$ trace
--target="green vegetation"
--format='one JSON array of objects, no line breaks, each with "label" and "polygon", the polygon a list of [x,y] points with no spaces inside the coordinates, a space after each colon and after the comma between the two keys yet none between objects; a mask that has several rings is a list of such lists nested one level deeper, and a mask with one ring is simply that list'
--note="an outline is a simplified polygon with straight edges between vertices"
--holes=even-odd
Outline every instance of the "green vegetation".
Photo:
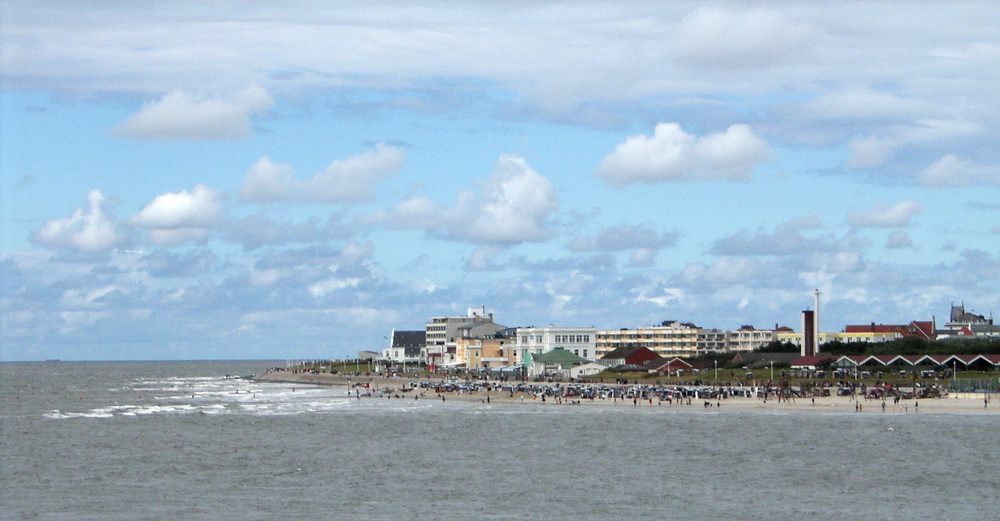
[{"label": "green vegetation", "polygon": [[822,353],[838,355],[908,355],[939,354],[943,355],[962,354],[978,355],[983,354],[1000,354],[1000,339],[990,338],[955,339],[932,341],[911,337],[887,342],[875,343],[850,343],[834,342],[824,343],[821,347]]}]

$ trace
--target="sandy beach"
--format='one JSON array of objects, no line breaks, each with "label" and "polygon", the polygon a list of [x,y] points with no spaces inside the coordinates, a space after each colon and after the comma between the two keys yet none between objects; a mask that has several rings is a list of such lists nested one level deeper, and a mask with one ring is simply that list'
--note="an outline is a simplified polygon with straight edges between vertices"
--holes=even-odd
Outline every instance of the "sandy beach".
[{"label": "sandy beach", "polygon": [[[396,377],[354,376],[276,371],[254,376],[255,380],[261,382],[342,387],[346,394],[349,388],[352,393],[372,393],[365,398],[416,399],[459,400],[472,402],[561,406],[647,407],[666,409],[682,407],[703,409],[709,402],[713,410],[797,411],[816,413],[831,412],[929,414],[1000,414],[1000,403],[995,402],[996,395],[988,395],[989,403],[984,404],[984,394],[954,393],[942,398],[910,399],[894,404],[891,397],[885,401],[883,410],[882,401],[862,398],[857,402],[852,397],[836,396],[797,399],[792,401],[781,401],[770,399],[733,397],[717,400],[691,399],[689,405],[687,400],[662,401],[658,400],[597,398],[591,399],[570,398],[556,399],[550,396],[544,399],[527,393],[513,393],[496,390],[488,392],[483,391],[439,392],[432,388],[419,388],[420,382],[441,382],[439,379]],[[411,383],[418,385],[416,389],[411,389]],[[540,383],[536,385],[555,385]]]}]

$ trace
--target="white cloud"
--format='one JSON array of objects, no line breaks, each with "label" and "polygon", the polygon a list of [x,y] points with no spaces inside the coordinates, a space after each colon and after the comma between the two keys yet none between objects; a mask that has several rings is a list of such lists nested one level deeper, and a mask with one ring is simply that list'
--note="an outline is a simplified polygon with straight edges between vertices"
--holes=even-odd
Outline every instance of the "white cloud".
[{"label": "white cloud", "polygon": [[474,208],[466,208],[472,218],[461,223],[455,233],[473,242],[503,243],[532,242],[547,240],[551,235],[547,225],[548,217],[558,206],[555,190],[550,181],[532,169],[523,158],[512,155],[501,155],[491,179],[483,186],[483,198],[476,203]]},{"label": "white cloud", "polygon": [[730,126],[725,132],[712,134],[699,138],[685,133],[677,123],[660,123],[655,127],[653,136],[640,135],[630,137],[623,143],[616,146],[615,151],[604,158],[595,173],[616,187],[638,182],[652,183],[670,181],[725,180],[746,180],[754,168],[768,155],[768,144],[755,135],[748,125],[739,124]]},{"label": "white cloud", "polygon": [[87,194],[88,208],[78,208],[67,218],[50,220],[34,233],[33,240],[37,243],[50,248],[75,250],[85,252],[104,252],[127,243],[127,235],[118,222],[104,211],[105,197],[100,190],[92,190]]},{"label": "white cloud", "polygon": [[292,166],[274,163],[268,156],[263,156],[249,169],[245,175],[239,191],[239,199],[245,202],[264,202],[285,200],[290,197],[293,178]]},{"label": "white cloud", "polygon": [[145,104],[140,111],[115,127],[114,133],[126,137],[171,141],[226,140],[241,139],[251,135],[251,117],[263,113],[273,105],[273,100],[265,89],[255,86],[247,89],[233,99],[200,99],[184,91],[176,90],[164,95],[160,100]]},{"label": "white cloud", "polygon": [[816,29],[781,12],[768,10],[736,11],[713,9],[700,9],[684,17],[677,29],[676,37],[669,47],[671,54],[677,59],[697,67],[756,67],[796,59],[807,53],[818,37]]},{"label": "white cloud", "polygon": [[824,94],[803,104],[801,108],[800,116],[820,120],[851,120],[857,122],[881,122],[901,120],[910,121],[920,117],[927,117],[929,113],[936,114],[942,110],[924,100],[909,98],[867,87],[857,87],[838,90]]},{"label": "white cloud", "polygon": [[316,298],[323,298],[340,290],[357,287],[362,281],[360,278],[331,278],[311,284],[308,288],[309,293]]},{"label": "white cloud", "polygon": [[326,169],[311,180],[305,182],[302,187],[306,198],[313,202],[334,203],[345,202],[368,201],[373,197],[375,182],[393,174],[405,164],[405,156],[399,148],[377,142],[375,150],[358,155],[345,160],[335,160]]},{"label": "white cloud", "polygon": [[544,241],[550,238],[549,217],[559,206],[554,188],[549,180],[532,169],[524,159],[515,155],[500,155],[493,176],[481,184],[481,196],[469,190],[461,190],[453,207],[440,206],[423,196],[413,197],[388,210],[379,212],[364,220],[379,223],[395,228],[424,229],[447,238],[478,244],[509,244]]},{"label": "white cloud", "polygon": [[871,209],[862,211],[852,211],[847,218],[847,222],[850,226],[865,228],[880,228],[903,227],[909,226],[913,217],[922,212],[923,208],[919,203],[912,201],[905,201],[895,205],[883,204]]},{"label": "white cloud", "polygon": [[72,310],[101,309],[107,306],[106,299],[116,293],[121,293],[122,289],[116,286],[105,286],[88,290],[82,289],[72,289],[65,291],[58,301],[59,309]]},{"label": "white cloud", "polygon": [[926,168],[918,175],[918,181],[925,185],[934,186],[961,186],[972,184],[973,181],[969,174],[970,161],[959,160],[955,155],[949,154],[943,157]]},{"label": "white cloud", "polygon": [[163,194],[155,198],[141,209],[139,213],[132,217],[130,221],[137,226],[148,228],[179,228],[190,227],[201,228],[215,226],[221,217],[222,203],[224,198],[223,194],[202,184],[197,184],[191,192],[185,190]]},{"label": "white cloud", "polygon": [[184,191],[161,194],[143,208],[128,221],[135,226],[149,229],[149,239],[156,244],[173,245],[191,241],[205,241],[210,229],[216,226],[221,222],[224,194],[199,183],[191,192]]},{"label": "white cloud", "polygon": [[344,203],[369,201],[373,199],[376,183],[395,174],[405,164],[405,155],[400,148],[377,142],[375,149],[344,160],[335,160],[328,167],[311,179],[303,181],[295,180],[291,166],[275,163],[266,155],[256,162],[245,175],[239,193],[243,202],[261,202],[280,201],[322,203]]}]

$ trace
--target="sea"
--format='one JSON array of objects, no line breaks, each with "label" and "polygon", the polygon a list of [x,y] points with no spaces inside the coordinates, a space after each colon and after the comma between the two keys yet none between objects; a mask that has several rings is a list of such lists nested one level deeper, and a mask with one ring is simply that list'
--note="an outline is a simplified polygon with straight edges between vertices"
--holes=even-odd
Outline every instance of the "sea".
[{"label": "sea", "polygon": [[270,361],[198,361],[190,362],[49,362],[0,364],[0,519],[7,520],[505,520],[880,520],[893,519],[1000,520],[1000,426],[995,415],[773,412],[699,407],[605,407],[348,397],[345,389],[258,383],[240,378],[285,363]]}]

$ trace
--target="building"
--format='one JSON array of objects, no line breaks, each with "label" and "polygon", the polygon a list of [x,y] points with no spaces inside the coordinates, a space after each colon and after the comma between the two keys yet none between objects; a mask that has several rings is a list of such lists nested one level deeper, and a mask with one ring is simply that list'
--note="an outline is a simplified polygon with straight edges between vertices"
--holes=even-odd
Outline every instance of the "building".
[{"label": "building", "polygon": [[698,333],[700,329],[695,324],[673,321],[665,321],[658,326],[648,326],[635,329],[605,330],[597,332],[597,355],[601,357],[621,347],[644,347],[663,357],[695,357],[698,353]]},{"label": "building", "polygon": [[459,328],[460,336],[456,340],[455,365],[469,369],[492,369],[515,366],[514,330],[490,323],[481,323]]},{"label": "building", "polygon": [[515,365],[522,365],[528,352],[534,355],[546,353],[556,348],[562,347],[573,354],[594,362],[598,356],[596,343],[597,333],[595,327],[558,327],[554,326],[542,327],[531,327],[516,328],[516,354]]},{"label": "building", "polygon": [[425,331],[421,330],[411,331],[393,330],[390,339],[390,347],[382,350],[381,358],[395,363],[418,364],[421,360],[421,353],[425,346]]},{"label": "building", "polygon": [[905,325],[898,324],[894,325],[878,324],[873,323],[865,325],[847,325],[842,333],[836,335],[835,340],[844,343],[869,342],[886,342],[906,338],[919,338],[932,341],[935,337],[935,327],[933,321],[912,321]]},{"label": "building", "polygon": [[728,332],[724,330],[716,329],[699,329],[696,335],[696,350],[699,355],[725,353],[728,348],[727,340]]},{"label": "building", "polygon": [[729,331],[727,335],[727,343],[729,351],[738,352],[751,352],[767,345],[772,342],[777,340],[777,332],[780,328],[776,325],[773,330],[760,330],[756,329],[751,325],[743,325],[737,330]]},{"label": "building", "polygon": [[548,352],[535,355],[528,353],[526,363],[527,373],[529,377],[536,377],[545,375],[560,376],[569,378],[574,376],[572,374],[572,368],[580,366],[589,365],[590,361],[582,357],[576,355],[562,348],[556,348]]},{"label": "building", "polygon": [[974,336],[989,337],[1000,337],[1000,326],[994,324],[992,313],[989,318],[966,311],[963,303],[957,307],[952,303],[949,323],[945,324],[944,329],[936,332],[939,339],[958,338]]},{"label": "building", "polygon": [[628,365],[640,366],[649,361],[660,359],[662,358],[654,352],[646,347],[636,346],[621,347],[604,355],[598,362],[604,367],[611,368]]},{"label": "building", "polygon": [[[442,367],[453,367],[459,364],[456,357],[457,344],[456,340],[461,334],[470,335],[486,335],[489,330],[496,331],[505,327],[493,324],[493,314],[486,314],[485,307],[469,307],[465,316],[446,316],[432,317],[425,327],[425,347],[421,353],[421,360],[429,366]],[[462,327],[488,325],[490,326],[475,329],[460,331]]]}]

